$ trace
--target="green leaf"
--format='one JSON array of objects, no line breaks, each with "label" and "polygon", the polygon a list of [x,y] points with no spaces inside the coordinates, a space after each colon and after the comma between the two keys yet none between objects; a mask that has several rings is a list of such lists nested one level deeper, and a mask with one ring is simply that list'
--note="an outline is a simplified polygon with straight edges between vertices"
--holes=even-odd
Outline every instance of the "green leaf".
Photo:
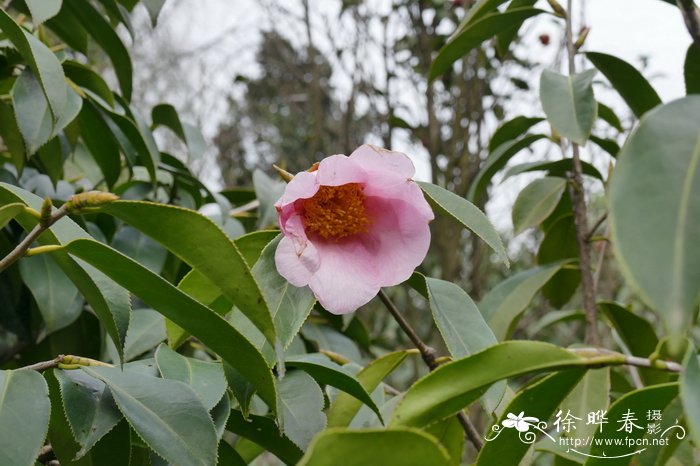
[{"label": "green leaf", "polygon": [[459,466],[462,464],[463,452],[466,447],[465,444],[464,430],[460,422],[456,417],[452,417],[426,427],[425,432],[434,437],[447,451],[450,457],[450,464],[453,466]]},{"label": "green leaf", "polygon": [[[505,174],[503,180],[513,176],[528,172],[547,170],[549,175],[562,177],[572,170],[572,159],[567,158],[562,160],[552,161],[529,162],[516,165],[510,168]],[[582,169],[582,174],[604,181],[603,177],[596,167],[585,161],[581,161]],[[590,137],[591,141],[595,142],[593,136]]]},{"label": "green leaf", "polygon": [[373,410],[381,420],[381,415],[378,408],[372,399],[369,394],[352,373],[343,367],[331,361],[325,356],[321,354],[307,354],[303,355],[290,357],[285,360],[285,366],[300,369],[307,373],[319,383],[332,386],[341,390],[359,400]]},{"label": "green leaf", "polygon": [[221,363],[208,362],[185,357],[175,352],[166,345],[161,344],[156,351],[155,358],[161,375],[167,379],[179,380],[189,385],[201,400],[207,410],[213,409],[224,395],[227,385]]},{"label": "green leaf", "polygon": [[68,8],[62,8],[57,15],[47,21],[46,24],[57,36],[73,49],[83,54],[88,54],[88,36],[85,29],[75,16],[70,12]]},{"label": "green leaf", "polygon": [[[410,352],[405,350],[389,353],[375,360],[358,372],[357,379],[360,383],[367,393],[372,393],[386,377],[390,374],[405,360]],[[339,427],[348,426],[361,407],[361,402],[357,399],[345,393],[339,393],[335,400],[331,405],[328,411],[328,427]]]},{"label": "green leaf", "polygon": [[[631,311],[614,302],[598,302],[598,308],[602,314],[618,334],[629,350],[632,355],[643,357],[650,357],[655,351],[659,341],[653,326],[649,321],[637,315]],[[643,380],[648,384],[654,384],[668,382],[668,376],[661,371],[644,368],[637,368]]]},{"label": "green leaf", "polygon": [[265,246],[273,240],[279,235],[279,231],[273,230],[263,230],[249,233],[235,239],[234,242],[238,248],[246,262],[251,267],[253,267],[259,258]]},{"label": "green leaf", "polygon": [[594,135],[590,135],[589,140],[611,155],[613,157],[617,157],[619,152],[620,148],[616,141],[612,139],[601,138]]},{"label": "green leaf", "polygon": [[275,340],[275,329],[272,317],[261,291],[254,279],[248,266],[235,244],[210,220],[197,212],[177,207],[151,203],[127,201],[119,201],[108,204],[103,210],[131,225],[157,241],[177,256],[197,270],[221,290],[223,294],[249,318],[272,344]]},{"label": "green leaf", "polygon": [[592,69],[570,76],[565,76],[550,70],[544,70],[541,76],[540,85],[540,98],[543,109],[550,123],[560,134],[576,143],[584,145],[589,136],[596,118],[598,105],[593,92],[592,81],[597,71]]},{"label": "green leaf", "polygon": [[64,413],[74,437],[81,447],[76,453],[76,459],[83,457],[96,443],[117,425],[122,416],[115,403],[111,393],[103,382],[87,375],[81,371],[63,371],[54,369],[53,374],[59,384]]},{"label": "green leaf", "polygon": [[[81,261],[75,261],[66,254],[54,253],[53,258],[65,273],[73,282],[95,312],[106,329],[110,337],[117,347],[121,357],[128,326],[131,307],[129,293],[93,267]],[[90,236],[69,218],[63,217],[37,239],[40,244],[65,244],[76,238],[90,238]],[[21,202],[39,211],[43,203],[43,199],[23,189],[4,183],[0,183],[0,203]],[[37,219],[28,214],[24,213],[16,217],[23,229],[28,232],[36,225]]]},{"label": "green leaf", "polygon": [[493,12],[501,5],[508,0],[477,0],[467,11],[464,18],[460,24],[460,28],[481,18],[489,13]]},{"label": "green leaf", "polygon": [[522,23],[527,19],[545,11],[532,8],[520,8],[501,13],[492,13],[471,22],[461,24],[457,31],[449,38],[447,42],[439,51],[432,63],[427,77],[431,81],[448,71],[455,62],[481,43],[494,36],[501,31]]},{"label": "green leaf", "polygon": [[150,309],[133,309],[124,347],[124,361],[130,361],[151,350],[162,342],[166,338],[164,319],[162,315],[155,311]]},{"label": "green leaf", "polygon": [[472,183],[469,190],[467,197],[471,202],[477,203],[483,199],[493,176],[505,166],[510,159],[523,149],[530,146],[535,142],[546,137],[545,135],[539,134],[527,135],[520,139],[505,142],[497,147],[494,151],[490,153],[483,166]]},{"label": "green leaf", "polygon": [[[648,387],[625,394],[612,404],[606,415],[610,423],[603,425],[602,431],[596,432],[589,454],[600,458],[590,458],[585,462],[585,466],[627,465],[630,461],[630,456],[615,458],[615,456],[624,455],[640,449],[639,447],[629,447],[625,443],[608,445],[604,442],[596,442],[597,439],[616,437],[620,435],[617,431],[619,427],[618,423],[627,412],[638,415],[636,424],[644,423],[641,416],[645,416],[649,410],[662,410],[678,395],[678,384],[672,383]],[[646,429],[642,428],[632,428],[631,432],[624,431],[624,435],[628,441],[634,442],[644,436]],[[674,435],[673,431],[666,435]]]},{"label": "green leaf", "polygon": [[161,10],[164,5],[166,0],[143,0],[143,3],[147,10],[151,20],[152,26],[154,27],[156,26],[158,17]]},{"label": "green leaf", "polygon": [[109,105],[110,107],[114,107],[114,97],[109,87],[103,78],[91,68],[81,63],[74,61],[68,60],[63,63],[64,71],[67,77],[76,84],[81,87],[86,91],[93,94],[93,98],[96,96],[103,100],[105,104]]},{"label": "green leaf", "polygon": [[218,453],[219,461],[217,464],[221,466],[247,466],[248,463],[238,454],[234,448],[229,445],[226,441],[221,441],[219,444],[219,448]]},{"label": "green leaf", "polygon": [[119,408],[139,436],[160,456],[174,466],[197,465],[207,466],[216,464],[217,439],[213,423],[201,401],[186,384],[176,381],[147,376],[130,372],[122,372],[119,368],[96,367],[82,367],[83,371],[107,384]]},{"label": "green leaf", "polygon": [[[577,260],[579,251],[576,236],[576,229],[573,214],[567,214],[553,221],[546,231],[537,253],[537,263],[542,265],[567,259]],[[576,291],[580,283],[580,271],[576,268],[567,268],[558,271],[542,288],[543,294],[553,307],[561,308],[569,301]]]},{"label": "green leaf", "polygon": [[694,43],[690,45],[686,54],[684,65],[684,73],[686,92],[688,95],[693,94],[700,94],[700,48]]},{"label": "green leaf", "polygon": [[[588,421],[587,417],[588,413],[603,412],[607,411],[609,403],[610,383],[610,368],[606,367],[599,369],[593,369],[586,372],[578,385],[573,389],[568,397],[560,405],[560,409],[565,413],[570,412],[574,415]],[[586,438],[594,435],[599,430],[599,426],[594,423],[585,422],[581,425],[577,426],[575,432],[562,433],[562,437],[577,438]],[[591,449],[589,444],[578,448],[581,452],[587,452]]]},{"label": "green leaf", "polygon": [[559,177],[545,177],[534,181],[524,188],[519,194],[514,204],[512,212],[512,218],[515,235],[528,228],[537,226],[549,216],[554,210],[559,202],[564,191],[567,185],[567,180]]},{"label": "green leaf", "polygon": [[322,411],[324,404],[323,392],[313,378],[301,371],[291,371],[281,380],[279,390],[280,394],[281,418],[282,432],[304,451],[314,435],[326,427],[326,416]]},{"label": "green leaf", "polygon": [[260,204],[259,209],[258,228],[263,229],[271,227],[277,227],[278,223],[277,218],[277,212],[274,204],[281,196],[285,188],[286,184],[278,179],[272,179],[260,169],[256,169],[253,174],[253,184],[255,189],[256,197]]},{"label": "green leaf", "polygon": [[112,133],[100,114],[96,109],[92,103],[87,102],[84,105],[79,117],[79,122],[81,130],[81,137],[92,157],[99,167],[109,188],[113,187],[120,175],[122,163],[118,145]]},{"label": "green leaf", "polygon": [[209,411],[214,423],[218,439],[220,442],[225,432],[225,427],[231,412],[231,401],[228,394],[226,392],[226,381],[224,378],[224,394],[216,405]]},{"label": "green leaf", "polygon": [[291,440],[281,434],[274,420],[266,417],[252,415],[247,419],[243,417],[239,411],[233,410],[227,424],[227,429],[235,434],[253,441],[288,464],[297,464],[303,453]]},{"label": "green leaf", "polygon": [[450,216],[464,226],[472,231],[489,245],[498,255],[501,260],[509,267],[509,261],[504,246],[498,233],[487,217],[480,209],[470,202],[463,198],[451,192],[433,184],[424,182],[417,182],[430,201],[436,207],[442,212]]},{"label": "green leaf", "polygon": [[263,250],[260,257],[252,268],[252,273],[269,307],[280,342],[285,349],[289,346],[314,306],[316,299],[314,295],[308,287],[295,287],[277,272],[275,261],[275,252],[281,238],[280,234],[277,238],[268,243]]},{"label": "green leaf", "polygon": [[396,408],[391,419],[390,426],[407,426],[420,427],[455,414],[479,398],[490,385],[499,380],[536,372],[545,372],[584,366],[591,363],[566,350],[544,342],[528,341],[510,341],[496,345],[476,354],[442,365],[415,383],[405,394],[403,399]]},{"label": "green leaf", "polygon": [[112,247],[145,266],[156,274],[160,274],[166,261],[168,252],[159,244],[152,239],[132,227],[124,225],[117,231],[112,240]]},{"label": "green leaf", "polygon": [[606,122],[614,128],[618,130],[619,132],[623,132],[624,130],[617,114],[608,106],[598,101],[598,117]]},{"label": "green leaf", "polygon": [[700,180],[700,121],[696,117],[700,111],[700,96],[689,96],[657,108],[645,116],[620,153],[609,187],[610,223],[613,243],[616,248],[616,256],[622,273],[647,304],[662,316],[673,339],[686,332],[700,296],[700,249],[696,247],[696,240],[700,235],[700,223],[694,220],[700,217],[700,198],[697,194]]},{"label": "green leaf", "polygon": [[[21,371],[0,371],[0,432],[0,464],[18,466],[33,466],[40,449],[43,445],[48,428],[51,407],[50,406],[48,386],[43,378],[39,373],[29,370]],[[1,9],[0,14],[6,14]]]},{"label": "green leaf", "polygon": [[656,106],[662,103],[660,98],[654,89],[638,70],[628,63],[621,59],[611,55],[597,52],[586,52],[585,55],[591,61],[595,67],[603,73],[638,118]]},{"label": "green leaf", "polygon": [[119,37],[116,31],[95,7],[86,0],[71,0],[65,4],[70,10],[80,21],[83,26],[109,57],[119,82],[122,93],[127,100],[131,99],[133,72],[132,62],[127,49]]},{"label": "green leaf", "polygon": [[[697,447],[700,443],[700,392],[697,387],[700,387],[700,365],[695,347],[691,344],[685,359],[684,366],[680,379],[680,392],[686,419],[688,424],[693,441]],[[654,409],[660,409],[655,407]]]},{"label": "green leaf", "polygon": [[34,24],[38,25],[58,14],[61,8],[62,0],[24,0],[31,14]]},{"label": "green leaf", "polygon": [[[496,43],[498,52],[498,56],[502,58],[506,56],[511,43],[515,40],[522,25],[522,21],[521,23],[510,26],[510,27],[498,33]],[[532,7],[538,0],[512,0],[507,8],[505,12],[524,7]]]},{"label": "green leaf", "polygon": [[47,333],[51,333],[67,326],[77,319],[82,310],[83,302],[75,286],[51,257],[44,254],[22,258],[19,263],[22,278],[34,297],[45,324]]},{"label": "green leaf", "polygon": [[220,355],[222,359],[228,362],[257,387],[258,393],[274,411],[276,407],[276,395],[275,382],[266,361],[257,349],[241,334],[221,317],[205,306],[183,293],[159,276],[154,274],[144,267],[101,243],[89,240],[76,240],[65,247],[66,251],[82,259],[96,267],[139,297],[150,306],[180,326],[188,330],[204,344]]},{"label": "green leaf", "polygon": [[20,174],[24,167],[26,161],[25,156],[26,151],[22,134],[18,126],[12,107],[3,101],[0,101],[0,136],[11,156],[11,161]]},{"label": "green leaf", "polygon": [[11,203],[0,207],[0,229],[2,229],[14,218],[20,213],[24,212],[25,205],[21,203]]},{"label": "green leaf", "polygon": [[524,416],[533,417],[542,420],[550,418],[559,407],[559,405],[578,383],[586,372],[585,370],[569,370],[553,374],[525,388],[516,395],[504,410],[504,415],[499,418],[485,437],[487,441],[478,456],[476,466],[484,466],[496,464],[520,464],[527,453],[531,445],[520,440],[518,430],[511,428],[503,428],[502,423],[507,417],[507,413],[517,415],[524,412]]},{"label": "green leaf", "polygon": [[[476,305],[465,291],[454,283],[429,277],[425,278],[427,292],[433,319],[445,342],[450,353],[453,358],[462,358],[482,350],[497,343],[497,339],[483,317]],[[486,411],[493,412],[502,398],[506,387],[505,383],[500,383],[493,386],[484,397]]]},{"label": "green leaf", "polygon": [[362,466],[373,464],[411,466],[446,466],[451,464],[449,454],[445,448],[437,442],[435,438],[422,431],[410,429],[378,429],[348,430],[335,428],[327,430],[318,435],[311,444],[307,452],[297,466],[335,466],[341,464],[345,466]]},{"label": "green leaf", "polygon": [[488,149],[490,153],[495,151],[501,145],[520,137],[531,128],[544,120],[544,118],[538,117],[532,117],[518,116],[500,125],[493,134],[489,142]]},{"label": "green leaf", "polygon": [[484,297],[478,306],[489,326],[499,341],[507,338],[515,326],[516,320],[526,308],[535,295],[568,261],[559,262],[536,267],[525,271],[516,273],[500,283]]},{"label": "green leaf", "polygon": [[47,101],[54,123],[62,115],[67,105],[68,91],[63,70],[58,60],[52,51],[35,37],[22,29],[4,10],[0,9],[0,28],[14,45],[37,77]]},{"label": "green leaf", "polygon": [[[182,122],[181,121],[177,112],[173,106],[169,104],[161,104],[153,107],[151,115],[154,126],[165,126],[171,129],[187,146],[190,158],[190,160],[195,160],[201,157],[206,150],[206,142],[200,131],[195,127]],[[162,4],[165,0],[150,0],[150,2],[154,2]],[[150,13],[149,3],[147,1],[146,6]],[[152,17],[153,21],[155,25],[155,18]]]}]

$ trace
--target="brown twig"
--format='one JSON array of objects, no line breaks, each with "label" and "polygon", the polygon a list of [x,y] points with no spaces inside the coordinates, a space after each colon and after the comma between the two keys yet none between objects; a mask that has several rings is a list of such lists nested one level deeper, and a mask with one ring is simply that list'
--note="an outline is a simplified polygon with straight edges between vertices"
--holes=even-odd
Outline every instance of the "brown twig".
[{"label": "brown twig", "polygon": [[677,3],[682,13],[686,27],[694,42],[697,47],[700,48],[700,10],[695,4],[693,0],[677,0]]},{"label": "brown twig", "polygon": [[51,360],[47,361],[40,362],[30,365],[19,368],[16,370],[32,370],[40,372],[48,369],[55,368],[63,361],[64,355],[58,355],[57,357]]},{"label": "brown twig", "polygon": [[[435,369],[440,365],[437,362],[437,351],[433,348],[425,344],[408,322],[403,316],[400,311],[383,290],[379,290],[379,297],[390,313],[413,344],[419,351],[423,360],[431,371]],[[463,411],[456,415],[467,436],[478,452],[483,446],[483,442],[476,428]]]},{"label": "brown twig", "polygon": [[47,218],[47,219],[37,224],[23,240],[9,253],[2,259],[0,261],[0,273],[16,261],[25,255],[27,251],[38,237],[45,231],[50,228],[53,224],[68,213],[69,204],[67,202]]},{"label": "brown twig", "polygon": [[[579,265],[581,276],[583,306],[586,316],[586,327],[585,340],[588,345],[598,346],[600,341],[597,328],[597,310],[595,296],[595,284],[593,278],[591,266],[590,246],[587,239],[589,234],[587,224],[586,206],[579,146],[572,142],[572,162],[573,167],[569,189],[572,200],[577,242],[579,250]],[[575,59],[576,51],[574,42],[572,21],[573,1],[568,0],[568,11],[565,19],[566,25],[566,38],[569,74],[573,76],[576,72]]]}]

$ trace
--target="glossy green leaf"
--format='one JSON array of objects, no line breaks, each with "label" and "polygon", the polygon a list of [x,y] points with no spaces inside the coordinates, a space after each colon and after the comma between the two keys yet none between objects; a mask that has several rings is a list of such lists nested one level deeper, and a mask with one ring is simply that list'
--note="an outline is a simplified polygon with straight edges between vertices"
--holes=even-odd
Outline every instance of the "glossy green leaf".
[{"label": "glossy green leaf", "polygon": [[225,392],[226,386],[226,382],[224,378],[224,394],[215,406],[210,410],[210,414],[214,423],[217,435],[217,438],[220,442],[224,434],[226,425],[231,412],[231,401],[227,392]]},{"label": "glossy green leaf", "polygon": [[257,387],[258,393],[274,410],[276,406],[276,396],[275,381],[265,360],[257,349],[242,335],[221,317],[205,306],[180,291],[162,278],[127,257],[100,243],[88,240],[76,240],[65,247],[66,251],[93,265],[146,302],[150,306],[162,314],[190,332],[244,375]]},{"label": "glossy green leaf", "polygon": [[696,446],[700,444],[700,389],[700,362],[695,348],[692,344],[684,361],[684,368],[680,378],[680,392],[686,419],[693,440]]},{"label": "glossy green leaf", "polygon": [[589,136],[589,140],[598,146],[613,157],[617,157],[620,149],[619,145],[613,139],[601,138],[594,135]]},{"label": "glossy green leaf", "polygon": [[111,89],[103,78],[90,67],[75,61],[68,60],[63,62],[64,72],[69,79],[82,88],[103,100],[106,104],[112,107],[114,106],[114,98]]},{"label": "glossy green leaf", "polygon": [[157,20],[161,10],[164,5],[166,0],[143,0],[143,3],[147,10],[153,26],[156,27]]},{"label": "glossy green leaf", "polygon": [[45,23],[57,36],[69,46],[80,53],[87,54],[88,44],[88,37],[87,32],[78,19],[70,12],[68,8],[61,8],[58,14]]},{"label": "glossy green leaf", "polygon": [[449,453],[435,438],[419,430],[397,429],[388,430],[378,429],[353,430],[335,429],[328,429],[317,436],[310,446],[307,452],[298,464],[300,466],[335,466],[341,464],[345,466],[363,466],[371,464],[414,466],[446,466],[450,464]]},{"label": "glossy green leaf", "polygon": [[693,95],[664,105],[647,114],[622,150],[610,182],[609,197],[612,242],[616,248],[616,257],[623,275],[648,305],[662,316],[672,337],[685,333],[700,296],[700,249],[696,247],[696,240],[700,235],[700,223],[694,220],[700,217],[700,198],[697,194],[700,177],[700,120],[696,117],[700,111],[700,96]]},{"label": "glossy green leaf", "polygon": [[501,239],[495,228],[483,212],[473,204],[467,200],[445,189],[430,183],[422,182],[418,182],[421,188],[428,198],[432,205],[436,207],[442,212],[448,215],[473,232],[488,244],[498,255],[501,260],[509,267],[509,261]]},{"label": "glossy green leaf", "polygon": [[272,344],[275,340],[275,330],[271,314],[260,290],[251,273],[250,269],[235,244],[209,219],[194,211],[160,204],[128,201],[118,201],[108,205],[104,210],[126,222],[157,241],[197,270],[221,290],[223,294],[239,308],[261,331]]},{"label": "glossy green leaf", "polygon": [[151,350],[161,343],[166,338],[164,319],[162,315],[151,309],[133,309],[125,342],[124,351],[124,361],[130,361]]},{"label": "glossy green leaf", "polygon": [[544,112],[552,126],[563,136],[579,144],[585,144],[589,136],[596,118],[598,105],[593,92],[592,82],[597,70],[590,69],[572,76],[565,76],[550,70],[544,70],[541,76],[540,85],[540,98]]},{"label": "glossy green leaf", "polygon": [[700,48],[695,44],[691,44],[686,54],[684,65],[684,75],[686,92],[688,95],[693,94],[700,94]]},{"label": "glossy green leaf", "polygon": [[178,380],[190,386],[201,400],[207,410],[213,409],[225,393],[227,385],[221,363],[203,361],[182,356],[171,349],[166,345],[160,345],[156,351],[155,358],[161,375],[167,379]]},{"label": "glossy green leaf", "polygon": [[15,46],[36,76],[47,99],[53,121],[57,121],[62,114],[67,105],[68,91],[63,70],[58,60],[52,51],[38,39],[21,28],[4,10],[0,9],[0,28]]},{"label": "glossy green leaf", "polygon": [[379,409],[368,393],[352,373],[343,367],[329,360],[325,355],[319,354],[306,354],[297,356],[288,357],[285,361],[286,367],[298,368],[306,372],[320,384],[329,385],[339,389],[359,400],[370,408],[381,418]]},{"label": "glossy green leaf", "polygon": [[598,101],[598,117],[620,132],[624,130],[621,122],[615,111],[608,106]]},{"label": "glossy green leaf", "polygon": [[[206,150],[206,142],[200,131],[196,128],[181,121],[177,112],[173,106],[169,104],[161,104],[154,107],[151,114],[153,125],[158,126],[162,125],[171,129],[187,146],[190,158],[193,160],[200,158]],[[149,0],[152,2],[161,3],[161,7],[164,0]],[[145,3],[150,12],[149,4]],[[151,19],[155,22],[153,15]]]},{"label": "glossy green leaf", "polygon": [[532,145],[533,143],[547,137],[539,133],[534,135],[527,135],[519,139],[505,142],[497,147],[494,151],[490,153],[483,166],[472,183],[469,190],[467,197],[471,202],[478,202],[483,199],[493,176],[505,166],[510,159],[523,149]]},{"label": "glossy green leaf", "polygon": [[104,121],[109,127],[120,146],[127,159],[131,165],[139,163],[147,168],[152,180],[156,180],[156,172],[160,159],[160,154],[150,131],[147,133],[142,130],[138,122],[127,116],[112,110],[102,108],[101,111],[104,115]]},{"label": "glossy green leaf", "polygon": [[21,274],[24,282],[30,290],[35,299],[40,312],[45,323],[47,332],[51,333],[67,326],[77,319],[82,310],[82,299],[79,295],[76,287],[51,257],[44,254],[23,258],[19,263]]},{"label": "glossy green leaf", "polygon": [[[477,458],[476,466],[499,464],[519,464],[527,453],[531,445],[522,441],[519,437],[520,432],[513,428],[507,428],[501,423],[507,419],[508,413],[517,416],[521,413],[528,417],[532,417],[546,421],[555,413],[561,403],[569,393],[579,382],[586,372],[585,370],[569,370],[553,374],[525,388],[515,396],[504,410],[504,414],[485,436],[486,441]],[[536,428],[537,421],[532,421],[529,431],[538,436]]]},{"label": "glossy green leaf", "polygon": [[529,304],[535,295],[567,261],[559,262],[545,265],[514,274],[494,287],[481,301],[478,306],[489,326],[499,341],[507,338],[514,328],[516,320]]},{"label": "glossy green leaf", "polygon": [[[507,54],[511,43],[515,40],[522,25],[522,22],[521,22],[507,28],[497,34],[496,43],[499,58],[504,58]],[[521,8],[534,6],[537,0],[512,0],[507,7],[506,12]]]},{"label": "glossy green leaf", "polygon": [[[578,385],[573,389],[569,395],[560,405],[559,409],[561,409],[564,415],[568,412],[587,421],[577,426],[574,432],[562,433],[562,437],[577,438],[584,438],[595,435],[600,428],[600,426],[593,423],[588,423],[588,413],[603,412],[608,411],[610,387],[610,368],[607,367],[599,369],[593,369],[586,372]],[[579,450],[583,452],[589,452],[590,445],[580,446]]]},{"label": "glossy green leaf", "polygon": [[51,408],[50,404],[48,387],[44,379],[39,373],[29,370],[21,371],[0,371],[0,432],[0,464],[18,466],[33,466],[40,449],[44,443],[44,439],[47,433]]},{"label": "glossy green leaf", "polygon": [[[363,387],[368,393],[372,393],[386,377],[394,371],[405,360],[409,353],[408,351],[396,351],[385,355],[375,360],[358,372],[357,379]],[[354,417],[360,409],[362,404],[359,400],[345,393],[339,393],[335,400],[331,405],[328,411],[328,427],[340,427],[349,425]]]},{"label": "glossy green leaf", "polygon": [[638,70],[628,63],[621,59],[611,55],[597,52],[586,52],[585,55],[591,61],[595,67],[603,73],[638,118],[656,106],[662,103],[660,98],[654,89]]},{"label": "glossy green leaf", "polygon": [[460,28],[481,18],[489,13],[493,12],[501,5],[508,0],[477,0],[474,4],[469,7],[460,25]]},{"label": "glossy green leaf", "polygon": [[462,24],[439,51],[432,63],[428,75],[429,80],[433,80],[450,69],[455,62],[486,40],[494,36],[501,31],[519,24],[529,18],[544,12],[545,11],[533,8],[519,8],[502,13],[492,13],[472,22]]},{"label": "glossy green leaf", "polygon": [[218,466],[247,466],[248,464],[236,451],[234,448],[229,445],[225,440],[219,443],[218,455],[219,459]]},{"label": "glossy green leaf", "polygon": [[56,15],[61,8],[62,0],[24,0],[29,10],[35,24],[39,24]]},{"label": "glossy green leaf", "polygon": [[[610,323],[629,350],[632,355],[643,357],[648,357],[654,353],[659,342],[655,329],[649,321],[616,303],[612,302],[599,302],[598,308],[607,321]],[[643,380],[648,384],[653,384],[667,382],[668,378],[667,374],[653,369],[637,368]]]},{"label": "glossy green leaf", "polygon": [[252,268],[252,273],[263,294],[271,313],[277,333],[283,348],[287,348],[291,343],[314,306],[316,299],[314,295],[308,287],[295,287],[279,274],[275,262],[275,252],[281,236],[266,245],[262,252],[260,257]]},{"label": "glossy green leaf", "polygon": [[[555,161],[549,161],[529,162],[516,165],[507,170],[504,176],[504,180],[508,178],[519,174],[536,171],[547,171],[549,175],[562,177],[572,170],[572,160],[569,158]],[[595,166],[585,161],[581,161],[582,167],[582,174],[604,181],[603,176]],[[595,138],[591,135],[591,142]]]},{"label": "glossy green leaf", "polygon": [[389,426],[407,426],[420,427],[455,414],[479,398],[490,385],[499,380],[535,372],[546,372],[588,365],[592,363],[566,350],[544,342],[528,341],[509,341],[491,347],[473,355],[442,365],[418,381],[405,393],[404,397],[395,410]]},{"label": "glossy green leaf", "polygon": [[279,232],[275,230],[262,230],[246,234],[235,239],[234,242],[238,248],[246,262],[251,267],[253,267],[259,258],[264,248],[279,235]]},{"label": "glossy green leaf", "polygon": [[252,415],[247,419],[243,417],[239,410],[233,410],[227,424],[227,430],[247,439],[250,439],[276,456],[287,464],[296,464],[304,453],[290,440],[281,434],[274,420],[267,417]]},{"label": "glossy green leaf", "polygon": [[554,210],[559,202],[564,191],[567,185],[567,180],[559,177],[545,177],[534,181],[527,186],[519,193],[512,210],[512,218],[515,235],[528,228],[537,226],[549,216]]},{"label": "glossy green leaf", "polygon": [[[630,454],[644,448],[640,446],[628,446],[624,443],[616,445],[599,444],[594,440],[621,436],[618,430],[624,425],[620,422],[628,411],[636,418],[634,424],[641,428],[632,427],[630,432],[625,430],[623,435],[630,441],[635,441],[642,438],[646,432],[646,413],[650,410],[663,410],[678,394],[678,384],[672,383],[648,387],[628,393],[616,400],[610,407],[606,415],[609,423],[603,425],[602,431],[597,431],[589,454],[597,457],[590,457],[585,461],[585,466],[626,465],[630,464]],[[669,427],[670,421],[666,420],[663,427]],[[672,431],[666,435],[673,435],[676,433]]]},{"label": "glossy green leaf", "polygon": [[120,175],[122,163],[119,147],[112,133],[99,112],[95,109],[94,105],[88,102],[84,104],[78,120],[81,128],[81,137],[92,157],[99,167],[106,182],[108,187],[113,187]]},{"label": "glossy green leaf", "polygon": [[4,228],[10,221],[20,213],[24,212],[25,205],[21,203],[11,203],[0,207],[0,229]]},{"label": "glossy green leaf", "polygon": [[72,0],[65,3],[70,10],[80,21],[90,35],[105,52],[109,57],[114,69],[119,82],[122,93],[127,100],[130,100],[132,89],[132,78],[133,69],[131,59],[128,51],[116,31],[95,7],[91,3],[86,0]]},{"label": "glossy green leaf", "polygon": [[493,134],[489,142],[488,149],[490,153],[495,151],[501,145],[518,138],[528,131],[531,128],[544,120],[544,118],[538,117],[532,117],[518,116],[500,125]]},{"label": "glossy green leaf", "polygon": [[160,274],[164,266],[167,257],[168,251],[155,241],[149,237],[143,234],[136,229],[127,225],[122,225],[112,239],[112,247],[145,266],[156,274]]},{"label": "glossy green leaf", "polygon": [[187,385],[181,382],[142,375],[130,372],[124,372],[117,368],[95,367],[82,367],[83,371],[107,384],[119,408],[139,436],[160,456],[174,466],[202,465],[203,466],[216,465],[216,451],[217,439],[213,423],[201,401]]},{"label": "glossy green leaf", "polygon": [[280,394],[281,419],[282,433],[304,450],[316,433],[325,428],[326,424],[326,416],[322,411],[324,404],[323,392],[312,377],[301,371],[293,371],[286,374],[280,382],[279,390]]},{"label": "glossy green leaf", "polygon": [[[542,265],[567,259],[578,260],[578,245],[576,235],[576,228],[572,213],[561,217],[553,221],[546,231],[537,253],[537,263]],[[543,294],[553,307],[561,308],[572,298],[580,283],[580,271],[576,268],[566,268],[558,271],[542,288]]]},{"label": "glossy green leaf", "polygon": [[12,163],[19,173],[23,169],[26,161],[26,151],[23,137],[17,123],[12,107],[3,101],[0,101],[0,135],[11,156]]},{"label": "glossy green leaf", "polygon": [[59,386],[64,413],[74,437],[80,447],[76,454],[76,458],[81,458],[104,436],[115,427],[122,418],[122,415],[117,407],[110,391],[103,382],[88,375],[81,371],[68,371],[54,370],[53,374],[57,381]]}]

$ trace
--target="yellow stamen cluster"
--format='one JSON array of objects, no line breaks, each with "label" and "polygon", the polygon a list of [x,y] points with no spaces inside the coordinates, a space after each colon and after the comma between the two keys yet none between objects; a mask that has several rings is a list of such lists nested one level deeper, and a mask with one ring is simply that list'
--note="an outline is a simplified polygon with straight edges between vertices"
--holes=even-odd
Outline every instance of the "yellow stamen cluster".
[{"label": "yellow stamen cluster", "polygon": [[359,233],[366,232],[370,221],[367,216],[364,203],[365,199],[362,186],[356,183],[352,183],[340,186],[321,186],[317,193],[311,198],[303,202],[305,227],[308,231],[316,233],[325,239],[338,240],[347,236]]}]

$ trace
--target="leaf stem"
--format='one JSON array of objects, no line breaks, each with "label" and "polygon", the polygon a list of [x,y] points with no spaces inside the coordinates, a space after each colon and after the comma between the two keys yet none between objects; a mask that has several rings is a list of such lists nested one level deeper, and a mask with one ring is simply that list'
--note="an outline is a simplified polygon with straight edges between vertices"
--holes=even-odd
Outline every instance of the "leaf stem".
[{"label": "leaf stem", "polygon": [[[436,350],[425,343],[420,337],[386,293],[385,291],[380,289],[379,293],[379,297],[394,319],[420,353],[423,360],[431,371],[435,369],[439,366],[437,354]],[[483,446],[483,442],[477,429],[462,410],[456,415],[468,438],[478,452]]]},{"label": "leaf stem", "polygon": [[[591,265],[590,245],[588,240],[589,232],[588,233],[586,206],[579,146],[572,141],[572,162],[573,167],[569,189],[572,200],[577,243],[579,251],[579,266],[581,273],[581,278],[583,305],[586,317],[586,327],[585,338],[586,344],[597,347],[600,343],[597,326],[597,319],[596,294]],[[572,15],[573,11],[573,0],[567,0],[567,14],[565,18],[565,27],[569,74],[573,76],[576,72],[575,60],[576,48],[573,37]]]}]

